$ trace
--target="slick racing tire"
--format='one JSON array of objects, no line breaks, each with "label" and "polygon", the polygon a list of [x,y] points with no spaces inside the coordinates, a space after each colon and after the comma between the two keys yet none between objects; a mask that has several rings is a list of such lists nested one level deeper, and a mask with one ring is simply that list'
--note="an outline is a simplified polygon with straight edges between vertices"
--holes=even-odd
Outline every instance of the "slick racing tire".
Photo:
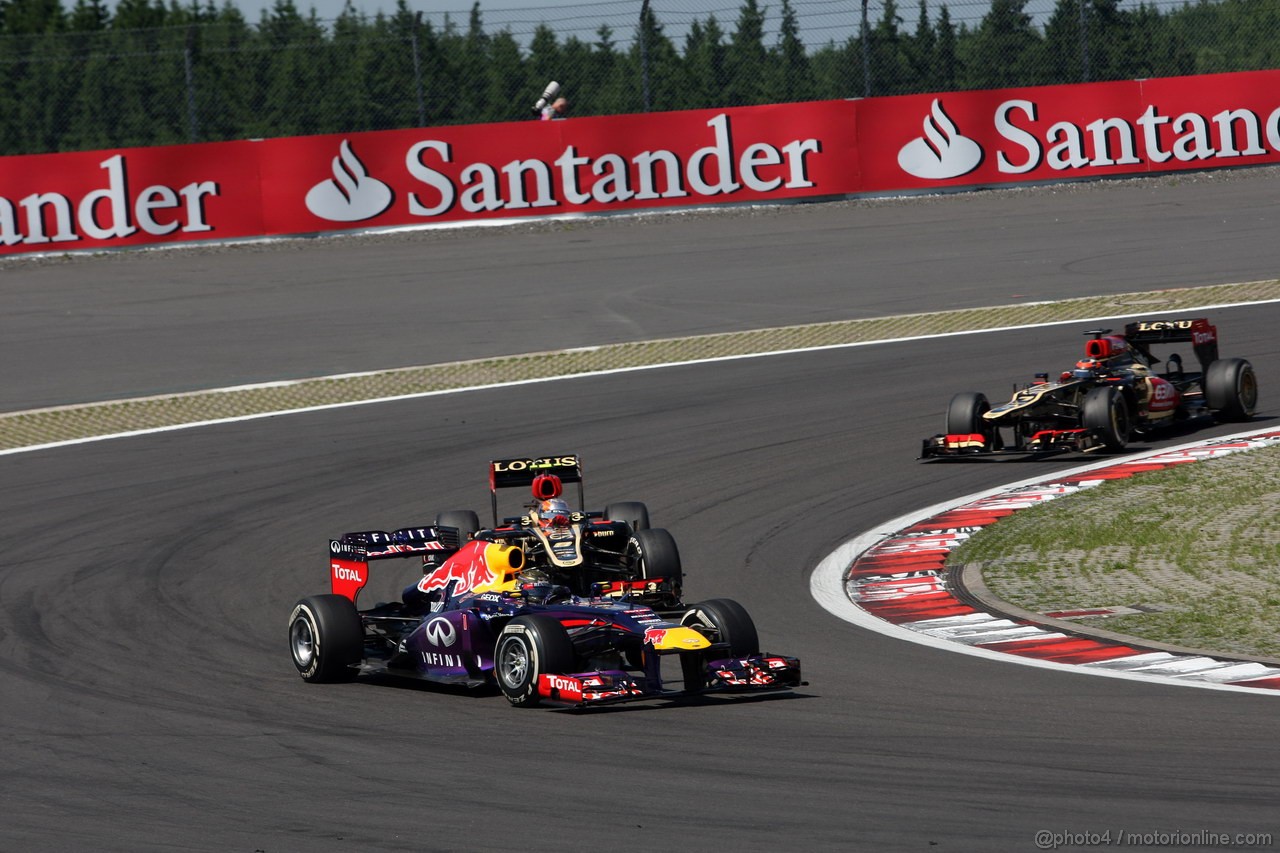
[{"label": "slick racing tire", "polygon": [[458,530],[459,536],[459,547],[469,541],[480,529],[480,524],[477,513],[471,510],[453,510],[439,513],[435,519],[435,527],[440,528],[454,528]]},{"label": "slick racing tire", "polygon": [[499,637],[494,656],[495,674],[500,689],[512,705],[518,707],[532,707],[540,703],[542,697],[538,693],[538,682],[542,674],[561,674],[573,671],[574,655],[572,643],[562,624],[555,619],[545,615],[524,615],[512,619],[503,629]]},{"label": "slick racing tire", "polygon": [[668,531],[659,527],[635,531],[628,544],[628,553],[636,570],[636,579],[666,578],[671,580],[673,597],[678,602],[682,594],[683,575],[681,559],[675,540]]},{"label": "slick racing tire", "polygon": [[955,395],[950,402],[945,419],[945,432],[949,435],[957,434],[961,435],[978,434],[983,436],[989,449],[999,449],[999,432],[992,424],[984,420],[982,416],[991,409],[988,399],[980,392],[962,392]]},{"label": "slick racing tire", "polygon": [[1081,406],[1081,426],[1093,431],[1106,450],[1113,452],[1122,451],[1128,443],[1132,429],[1131,419],[1128,405],[1123,395],[1117,388],[1110,386],[1099,386],[1088,391]]},{"label": "slick racing tire", "polygon": [[[713,643],[727,643],[731,657],[744,657],[760,653],[758,635],[753,621],[743,606],[731,599],[713,599],[690,606],[681,617],[680,624],[693,629]],[[705,688],[707,682],[706,663],[708,659],[705,652],[680,654],[680,658],[685,691],[697,691]]]},{"label": "slick racing tire", "polygon": [[630,526],[632,531],[644,530],[649,529],[650,525],[649,513],[646,504],[636,501],[613,502],[605,506],[604,515],[606,520],[615,521],[624,521]]},{"label": "slick racing tire", "polygon": [[361,618],[353,602],[341,595],[324,594],[301,599],[295,606],[289,619],[289,642],[294,664],[303,680],[312,683],[340,682],[353,680],[357,674],[355,667],[363,659],[364,633]]},{"label": "slick racing tire", "polygon": [[1258,393],[1256,377],[1250,362],[1239,358],[1214,360],[1204,374],[1204,387],[1206,403],[1217,419],[1223,421],[1245,421],[1253,416],[1256,406]]}]

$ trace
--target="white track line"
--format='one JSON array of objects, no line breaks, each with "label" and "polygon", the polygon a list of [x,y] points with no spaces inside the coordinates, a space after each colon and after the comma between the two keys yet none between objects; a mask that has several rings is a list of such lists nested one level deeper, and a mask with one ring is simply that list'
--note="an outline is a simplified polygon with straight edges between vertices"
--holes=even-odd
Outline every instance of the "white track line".
[{"label": "white track line", "polygon": [[[66,447],[106,440],[156,434],[207,426],[383,403],[549,382],[712,363],[911,342],[930,339],[1005,332],[1095,322],[1151,315],[1151,308],[1142,311],[1071,319],[1035,324],[1027,324],[809,347],[628,367],[456,388],[265,412],[94,436],[0,450],[0,456]],[[81,405],[102,405],[123,404],[142,399],[178,398],[219,393],[294,386],[309,382],[347,379],[385,374],[390,371],[385,369],[296,380],[284,380],[242,385],[177,394],[106,401]],[[1254,300],[1243,302],[1212,304],[1181,309],[1180,313],[1209,311],[1274,303],[1278,300]],[[51,410],[38,409],[26,411],[0,413],[0,416],[9,417]],[[593,351],[604,347],[589,346],[563,350],[567,352]],[[57,409],[75,409],[78,405],[51,407]],[[1026,306],[993,306],[993,309]],[[390,370],[410,370],[415,368],[395,368]]]}]

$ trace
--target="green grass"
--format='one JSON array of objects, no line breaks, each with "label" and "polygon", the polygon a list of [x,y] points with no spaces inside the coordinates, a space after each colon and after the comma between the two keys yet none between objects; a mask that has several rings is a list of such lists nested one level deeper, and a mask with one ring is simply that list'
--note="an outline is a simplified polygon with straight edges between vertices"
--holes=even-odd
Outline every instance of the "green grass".
[{"label": "green grass", "polygon": [[1140,638],[1230,654],[1280,656],[1280,447],[1251,451],[1109,482],[1021,511],[979,532],[951,555],[949,563],[977,567],[992,594],[1033,612],[1120,605],[1144,610],[1140,614],[1075,620],[1083,626],[1091,625]]}]

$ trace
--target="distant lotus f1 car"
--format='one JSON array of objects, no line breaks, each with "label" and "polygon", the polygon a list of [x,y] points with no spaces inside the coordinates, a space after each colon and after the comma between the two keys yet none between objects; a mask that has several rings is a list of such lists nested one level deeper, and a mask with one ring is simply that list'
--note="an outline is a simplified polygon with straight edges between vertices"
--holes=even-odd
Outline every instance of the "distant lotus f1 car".
[{"label": "distant lotus f1 car", "polygon": [[[981,392],[962,392],[953,397],[946,413],[945,432],[923,441],[921,458],[947,458],[1002,454],[1042,454],[1073,451],[1122,451],[1134,435],[1145,437],[1159,430],[1204,415],[1223,421],[1241,421],[1251,419],[1257,403],[1257,382],[1251,363],[1241,358],[1218,358],[1218,330],[1205,319],[1142,320],[1127,324],[1123,336],[1111,334],[1110,328],[1086,331],[1085,358],[1052,381],[1047,373],[1037,374],[1033,382],[1015,391],[1009,402],[993,407]],[[1151,346],[1190,342],[1200,370],[1184,370],[1181,355],[1170,353],[1162,368]]]},{"label": "distant lotus f1 car", "polygon": [[[651,532],[643,505],[628,501],[619,512],[587,513],[559,507],[562,479],[578,482],[581,503],[581,469],[575,456],[493,461],[490,465],[496,527],[478,530],[473,511],[443,512],[432,526],[349,533],[329,543],[331,593],[303,598],[294,606],[289,619],[289,642],[294,665],[305,682],[348,681],[363,673],[379,673],[474,687],[495,684],[514,706],[554,705],[585,706],[690,693],[777,690],[803,685],[799,659],[760,652],[757,630],[744,608],[727,598],[686,605],[679,598],[679,562],[641,534]],[[425,575],[404,591],[403,600],[360,610],[356,599],[368,581],[371,561],[422,556]],[[518,484],[532,487],[535,500],[529,513],[498,525],[496,489]],[[670,689],[663,681],[662,660],[675,656],[681,667],[681,690]],[[592,539],[625,539],[627,534],[640,543],[595,551]],[[591,572],[601,573],[581,595],[568,584],[592,577]],[[581,565],[597,560],[603,565],[584,573]]]}]

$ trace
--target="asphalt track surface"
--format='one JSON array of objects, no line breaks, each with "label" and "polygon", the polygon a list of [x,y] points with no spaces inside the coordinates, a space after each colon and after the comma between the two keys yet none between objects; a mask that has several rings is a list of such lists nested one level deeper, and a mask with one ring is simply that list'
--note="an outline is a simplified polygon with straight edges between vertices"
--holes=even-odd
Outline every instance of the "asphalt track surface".
[{"label": "asphalt track surface", "polygon": [[[1079,329],[1068,326],[624,373],[265,419],[0,457],[0,850],[260,851],[765,849],[1034,851],[1036,833],[1280,833],[1274,698],[1116,681],[974,659],[883,637],[834,619],[808,595],[811,569],[846,538],[924,505],[1072,463],[917,464],[919,439],[937,431],[949,395],[970,388],[996,395],[1036,370],[1057,370],[1079,350]],[[0,380],[14,408],[618,339],[919,310],[1275,276],[1278,179],[1235,177],[822,208],[378,241],[372,249],[352,240],[16,265],[0,272],[6,353],[14,330],[32,350]],[[730,595],[753,613],[766,649],[801,656],[811,686],[784,697],[646,703],[584,713],[514,710],[499,695],[390,683],[304,685],[293,672],[284,636],[291,603],[327,587],[325,539],[343,531],[423,523],[440,509],[487,508],[486,461],[499,455],[575,451],[586,461],[588,504],[639,498],[682,546],[689,600]],[[1223,354],[1251,358],[1262,382],[1261,426],[1280,414],[1269,377],[1280,377],[1279,305],[1217,310]],[[407,577],[377,565],[367,600],[394,594]],[[454,272],[440,280],[422,274],[440,252]],[[91,326],[95,346],[76,341]]]}]

